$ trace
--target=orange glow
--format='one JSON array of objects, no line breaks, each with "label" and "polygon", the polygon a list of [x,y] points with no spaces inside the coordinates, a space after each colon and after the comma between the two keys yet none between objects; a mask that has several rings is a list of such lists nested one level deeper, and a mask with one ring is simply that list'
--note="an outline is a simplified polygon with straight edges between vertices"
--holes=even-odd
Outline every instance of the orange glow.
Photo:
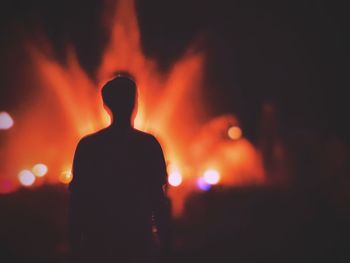
[{"label": "orange glow", "polygon": [[208,184],[214,185],[218,183],[220,180],[220,175],[218,171],[214,169],[209,169],[204,172],[203,177],[204,181]]},{"label": "orange glow", "polygon": [[228,129],[228,134],[229,138],[233,139],[231,140],[236,140],[240,139],[242,135],[242,131],[239,127],[235,126],[233,126]]},{"label": "orange glow", "polygon": [[11,116],[6,112],[0,112],[0,130],[6,130],[11,128],[14,124],[14,122]]},{"label": "orange glow", "polygon": [[20,182],[22,185],[27,187],[33,185],[35,181],[35,177],[33,173],[31,171],[27,170],[23,170],[18,174],[18,178]]},{"label": "orange glow", "polygon": [[64,170],[63,173],[62,171],[59,177],[59,181],[64,184],[69,184],[71,182],[72,178],[72,174],[71,170],[67,169],[68,170]]},{"label": "orange glow", "polygon": [[[233,115],[214,117],[203,98],[203,75],[206,59],[205,53],[194,44],[189,46],[187,51],[171,66],[168,72],[161,73],[156,62],[143,54],[140,39],[140,33],[133,0],[120,0],[116,9],[115,18],[105,20],[112,21],[110,40],[105,49],[95,76],[89,76],[81,66],[74,49],[67,44],[66,61],[64,65],[56,60],[48,41],[40,47],[29,41],[26,47],[31,60],[31,67],[27,69],[31,76],[31,85],[36,87],[35,91],[22,102],[27,106],[24,110],[16,112],[16,127],[8,135],[3,162],[6,166],[0,166],[0,173],[13,178],[19,168],[41,161],[51,168],[47,176],[48,182],[68,184],[72,179],[71,169],[64,165],[72,162],[76,145],[82,137],[108,126],[112,120],[103,106],[100,90],[105,82],[112,78],[116,71],[129,71],[135,78],[138,88],[138,108],[134,124],[136,128],[154,135],[158,138],[164,151],[166,162],[177,163],[177,169],[168,171],[169,184],[173,186],[168,193],[174,204],[176,214],[180,214],[186,196],[196,188],[196,178],[206,167],[216,167],[220,172],[218,180],[216,175],[209,176],[211,182],[217,181],[224,185],[236,185],[248,182],[264,182],[264,173],[260,164],[260,158],[254,146],[244,139],[237,120]],[[37,176],[44,171],[38,173],[33,166],[33,171]],[[236,141],[227,140],[227,134],[232,139]],[[27,173],[26,178],[33,178]]]},{"label": "orange glow", "polygon": [[34,175],[38,177],[42,177],[46,175],[48,171],[48,167],[44,164],[37,164],[33,166],[32,171]]}]

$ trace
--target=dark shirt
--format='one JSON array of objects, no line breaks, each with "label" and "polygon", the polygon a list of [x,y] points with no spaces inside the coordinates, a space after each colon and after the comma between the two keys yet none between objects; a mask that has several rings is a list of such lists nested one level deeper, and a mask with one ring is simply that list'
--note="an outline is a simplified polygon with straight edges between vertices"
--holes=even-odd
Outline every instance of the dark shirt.
[{"label": "dark shirt", "polygon": [[73,179],[69,186],[71,193],[71,235],[74,243],[88,250],[92,248],[99,254],[106,254],[106,250],[113,251],[121,250],[125,251],[129,248],[140,250],[142,246],[146,251],[152,242],[152,215],[161,210],[164,199],[163,187],[166,183],[166,167],[162,150],[159,143],[153,136],[131,128],[120,128],[112,126],[84,138],[79,143],[75,153],[73,167]]}]

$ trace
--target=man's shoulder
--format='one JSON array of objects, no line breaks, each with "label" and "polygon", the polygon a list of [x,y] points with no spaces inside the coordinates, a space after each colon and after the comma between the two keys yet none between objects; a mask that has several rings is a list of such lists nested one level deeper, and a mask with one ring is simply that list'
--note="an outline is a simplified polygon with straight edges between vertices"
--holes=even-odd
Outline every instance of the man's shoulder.
[{"label": "man's shoulder", "polygon": [[156,137],[154,137],[154,136],[150,134],[143,131],[137,129],[133,129],[133,131],[136,137],[137,135],[138,137],[147,139],[151,140]]},{"label": "man's shoulder", "polygon": [[[77,148],[82,148],[89,149],[92,147],[97,146],[102,143],[105,143],[106,139],[109,140],[109,139],[114,140],[115,136],[109,136],[113,133],[107,129],[103,129],[95,133],[87,135],[80,139],[79,144],[78,142]],[[161,148],[160,144],[157,138],[153,135],[136,129],[132,129],[131,132],[129,139],[133,141],[138,145],[143,145],[143,147],[150,148]]]},{"label": "man's shoulder", "polygon": [[151,134],[135,129],[133,130],[135,135],[135,136],[139,138],[140,140],[144,140],[143,141],[152,145],[158,145],[159,143],[155,136]]},{"label": "man's shoulder", "polygon": [[98,131],[94,133],[86,135],[79,140],[78,147],[85,147],[92,144],[97,141],[100,140],[98,139],[104,136],[102,135],[106,132],[104,128],[103,130]]}]

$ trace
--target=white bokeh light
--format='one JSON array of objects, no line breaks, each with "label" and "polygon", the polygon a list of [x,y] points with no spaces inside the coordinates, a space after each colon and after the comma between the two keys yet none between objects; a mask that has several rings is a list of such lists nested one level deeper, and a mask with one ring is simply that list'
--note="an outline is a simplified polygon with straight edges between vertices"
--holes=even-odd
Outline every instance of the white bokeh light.
[{"label": "white bokeh light", "polygon": [[48,167],[44,164],[41,163],[34,165],[32,169],[32,172],[38,177],[42,177],[47,174],[48,170]]},{"label": "white bokeh light", "polygon": [[0,130],[6,130],[11,128],[14,124],[14,122],[12,118],[9,113],[5,112],[0,112]]},{"label": "white bokeh light", "polygon": [[172,186],[176,187],[180,185],[181,185],[183,179],[181,174],[178,168],[174,165],[170,165],[168,168],[168,174],[169,172],[168,179],[168,183]]},{"label": "white bokeh light", "polygon": [[18,174],[18,178],[20,182],[23,186],[32,186],[35,181],[35,177],[33,173],[31,171],[27,170],[23,170]]},{"label": "white bokeh light", "polygon": [[182,176],[179,171],[174,171],[170,173],[168,177],[168,181],[170,185],[176,187],[180,185],[181,185],[182,181]]},{"label": "white bokeh light", "polygon": [[208,169],[210,170],[206,170],[203,175],[203,178],[205,182],[211,185],[217,184],[220,180],[220,175],[218,171],[214,169]]}]

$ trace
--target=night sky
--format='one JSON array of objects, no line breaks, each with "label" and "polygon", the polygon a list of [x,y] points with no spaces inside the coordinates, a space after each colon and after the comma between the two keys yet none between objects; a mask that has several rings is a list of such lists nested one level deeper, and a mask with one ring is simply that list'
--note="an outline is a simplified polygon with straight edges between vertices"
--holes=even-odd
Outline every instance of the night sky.
[{"label": "night sky", "polygon": [[[348,99],[345,93],[349,86],[346,74],[347,58],[345,46],[346,28],[346,7],[338,1],[313,0],[295,1],[260,0],[218,1],[182,0],[174,1],[149,0],[136,2],[144,54],[157,60],[160,70],[166,73],[171,66],[187,49],[191,43],[195,43],[195,47],[207,54],[205,69],[205,85],[203,89],[208,104],[216,115],[229,112],[237,114],[246,134],[253,142],[257,140],[262,103],[270,103],[276,107],[280,132],[286,134],[292,131],[306,131],[326,137],[336,137],[348,143],[350,133],[346,128]],[[20,0],[1,4],[0,15],[1,48],[0,53],[0,111],[5,110],[10,112],[17,107],[20,99],[34,91],[35,87],[27,87],[19,84],[21,78],[28,78],[25,69],[30,62],[23,47],[27,40],[36,41],[40,45],[41,36],[46,35],[53,44],[56,57],[61,63],[65,63],[65,48],[67,43],[72,43],[76,49],[81,64],[93,79],[108,40],[110,27],[107,19],[102,20],[101,15],[106,7],[113,13],[113,1],[67,1]]]}]

